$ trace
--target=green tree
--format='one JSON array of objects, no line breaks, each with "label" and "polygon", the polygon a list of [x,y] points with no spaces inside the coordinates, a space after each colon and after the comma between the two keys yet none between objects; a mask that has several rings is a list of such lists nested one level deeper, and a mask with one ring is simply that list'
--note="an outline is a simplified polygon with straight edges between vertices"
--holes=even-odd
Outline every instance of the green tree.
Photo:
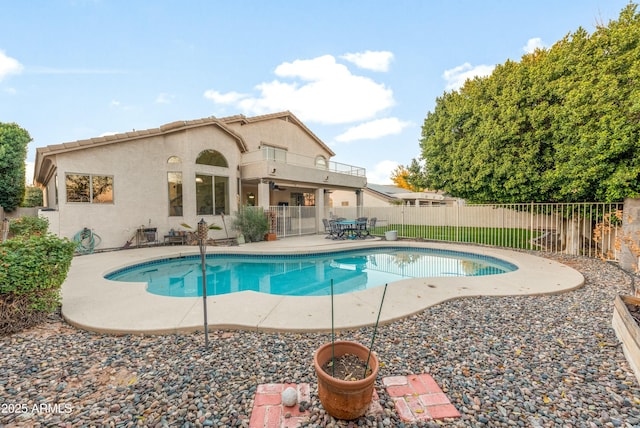
[{"label": "green tree", "polygon": [[27,152],[27,146],[32,140],[28,132],[14,123],[0,123],[0,205],[7,211],[13,211],[19,206],[23,199],[25,191],[25,163]]},{"label": "green tree", "polygon": [[460,90],[444,94],[436,100],[435,110],[427,115],[422,128],[421,149],[426,166],[417,174],[424,178],[426,187],[445,191],[454,196],[481,203],[496,202],[526,202],[536,200],[567,202],[592,201],[615,201],[640,195],[640,61],[640,17],[636,12],[636,5],[630,4],[622,11],[618,20],[600,27],[591,35],[581,28],[565,37],[548,50],[540,50],[522,57],[520,62],[508,61],[496,67],[490,77],[468,80]]},{"label": "green tree", "polygon": [[27,186],[25,189],[25,194],[21,206],[26,207],[39,207],[43,205],[43,192],[39,187],[35,186]]}]

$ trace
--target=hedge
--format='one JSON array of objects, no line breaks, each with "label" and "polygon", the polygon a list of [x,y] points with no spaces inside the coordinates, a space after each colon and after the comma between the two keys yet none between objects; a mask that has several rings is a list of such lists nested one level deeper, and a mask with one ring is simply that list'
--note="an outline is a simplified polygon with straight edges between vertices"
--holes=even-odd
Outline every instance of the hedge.
[{"label": "hedge", "polygon": [[65,238],[61,239],[51,234],[37,234],[29,236],[21,236],[10,239],[0,244],[0,334],[11,333],[36,324],[45,316],[59,307],[60,301],[59,292],[62,284],[66,278],[73,256],[76,244]]}]

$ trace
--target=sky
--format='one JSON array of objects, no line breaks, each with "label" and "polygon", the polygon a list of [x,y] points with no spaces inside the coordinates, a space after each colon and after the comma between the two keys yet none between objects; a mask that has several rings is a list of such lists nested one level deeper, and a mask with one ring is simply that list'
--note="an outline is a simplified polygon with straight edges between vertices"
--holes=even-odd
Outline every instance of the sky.
[{"label": "sky", "polygon": [[398,165],[407,165],[420,154],[419,142],[424,119],[444,93],[459,89],[467,78],[489,75],[495,66],[509,60],[515,61],[537,48],[546,48],[581,27],[590,33],[618,17],[629,0],[324,0],[320,1],[265,0],[0,0],[0,122],[17,123],[31,135],[27,159],[27,184],[32,182],[36,148],[121,132],[154,128],[173,121],[237,115],[253,116],[290,110],[337,154],[331,160],[366,168],[368,183],[390,184],[390,175]]}]

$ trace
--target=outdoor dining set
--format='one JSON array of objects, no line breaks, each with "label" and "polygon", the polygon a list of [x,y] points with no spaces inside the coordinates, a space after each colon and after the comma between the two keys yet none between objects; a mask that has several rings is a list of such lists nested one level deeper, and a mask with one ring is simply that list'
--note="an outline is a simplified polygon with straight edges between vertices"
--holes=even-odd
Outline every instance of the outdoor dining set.
[{"label": "outdoor dining set", "polygon": [[326,239],[364,239],[368,237],[373,237],[370,232],[375,227],[377,219],[374,217],[370,219],[366,217],[360,217],[354,220],[350,220],[345,218],[338,218],[329,220],[325,218],[323,222],[326,234],[327,234]]}]

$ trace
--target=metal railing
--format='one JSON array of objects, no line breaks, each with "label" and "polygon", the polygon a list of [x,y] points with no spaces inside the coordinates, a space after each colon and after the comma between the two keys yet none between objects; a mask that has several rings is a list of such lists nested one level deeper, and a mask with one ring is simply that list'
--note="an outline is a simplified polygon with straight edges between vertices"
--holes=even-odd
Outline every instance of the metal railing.
[{"label": "metal railing", "polygon": [[372,234],[381,235],[390,230],[396,230],[399,237],[459,243],[466,243],[595,257],[616,261],[619,257],[616,239],[620,233],[623,203],[575,203],[569,204],[547,203],[528,203],[523,204],[465,205],[443,206],[337,207],[327,209],[326,217],[341,217],[352,218],[361,217],[376,218],[376,226],[372,229]]},{"label": "metal railing", "polygon": [[271,206],[269,210],[271,214],[275,219],[275,232],[278,238],[282,238],[290,236],[296,236],[313,234],[318,233],[316,219],[316,208],[312,206]]},{"label": "metal railing", "polygon": [[243,154],[242,164],[248,164],[266,161],[272,161],[287,164],[319,169],[342,174],[361,177],[366,177],[366,168],[332,161],[328,161],[323,165],[316,164],[316,158],[286,151],[279,152],[274,154],[268,147],[264,147],[263,149]]}]

